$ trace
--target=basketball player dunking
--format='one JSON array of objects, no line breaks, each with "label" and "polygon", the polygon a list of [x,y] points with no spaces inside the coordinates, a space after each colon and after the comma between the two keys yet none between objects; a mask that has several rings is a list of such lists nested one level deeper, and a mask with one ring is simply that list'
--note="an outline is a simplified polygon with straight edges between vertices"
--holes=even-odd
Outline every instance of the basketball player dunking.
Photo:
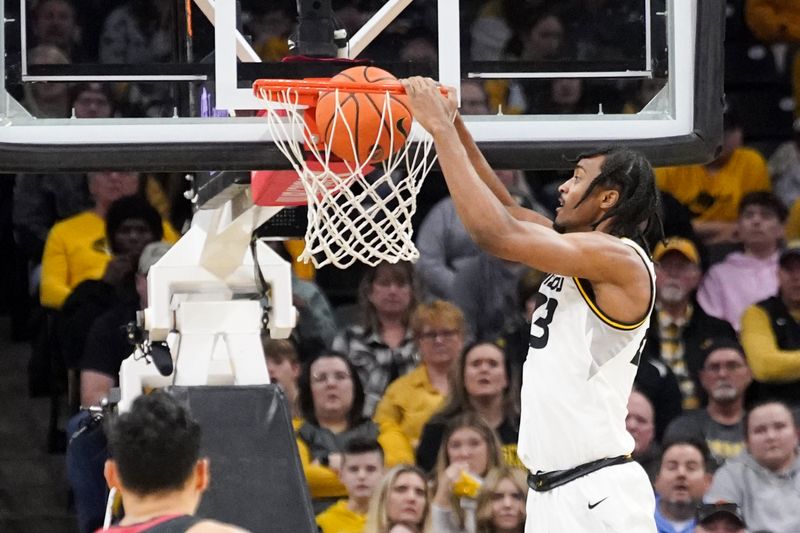
[{"label": "basketball player dunking", "polygon": [[491,254],[550,273],[542,285],[532,320],[529,351],[523,368],[522,413],[518,452],[529,471],[526,533],[600,532],[655,533],[653,492],[644,470],[630,459],[634,444],[625,427],[626,408],[654,302],[654,274],[651,260],[636,240],[643,242],[643,235],[657,221],[659,202],[652,169],[643,155],[619,147],[580,157],[572,177],[559,187],[561,205],[553,222],[538,214],[518,207],[481,154],[457,113],[454,98],[443,99],[434,81],[417,77],[403,81],[414,117],[433,137],[442,170],[460,219],[478,245]]}]

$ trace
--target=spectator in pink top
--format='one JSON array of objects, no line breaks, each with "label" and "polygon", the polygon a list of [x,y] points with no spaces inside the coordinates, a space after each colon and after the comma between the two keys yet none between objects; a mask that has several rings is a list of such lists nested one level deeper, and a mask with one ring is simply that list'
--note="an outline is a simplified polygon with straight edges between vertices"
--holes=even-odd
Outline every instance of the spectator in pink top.
[{"label": "spectator in pink top", "polygon": [[701,283],[697,295],[698,302],[708,315],[728,321],[738,332],[742,314],[748,306],[774,295],[778,288],[777,272],[779,247],[783,237],[783,224],[786,218],[786,208],[776,196],[768,192],[755,192],[745,195],[740,204],[737,225],[737,234],[744,250],[731,253],[721,262],[711,267]]}]

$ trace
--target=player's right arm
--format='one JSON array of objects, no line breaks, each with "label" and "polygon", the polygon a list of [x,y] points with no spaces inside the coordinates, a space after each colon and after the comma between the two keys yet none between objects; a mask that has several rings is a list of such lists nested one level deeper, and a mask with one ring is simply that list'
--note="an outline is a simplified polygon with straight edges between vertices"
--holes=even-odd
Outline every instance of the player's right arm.
[{"label": "player's right arm", "polygon": [[[476,173],[497,198],[514,218],[543,225],[547,227],[552,227],[552,221],[541,214],[518,205],[486,160],[484,156],[475,143],[460,114],[456,112],[454,124],[460,140],[466,151],[469,160]],[[451,89],[449,95],[455,95],[455,89]]]}]

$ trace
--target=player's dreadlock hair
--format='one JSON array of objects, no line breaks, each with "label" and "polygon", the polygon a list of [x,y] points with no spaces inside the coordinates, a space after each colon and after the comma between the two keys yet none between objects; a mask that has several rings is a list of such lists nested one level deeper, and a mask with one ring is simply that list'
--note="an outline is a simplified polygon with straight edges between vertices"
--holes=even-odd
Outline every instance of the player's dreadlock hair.
[{"label": "player's dreadlock hair", "polygon": [[635,240],[649,249],[648,243],[663,238],[663,227],[661,217],[661,203],[652,168],[646,158],[638,152],[620,146],[609,146],[594,152],[579,155],[576,160],[600,156],[605,156],[600,173],[588,187],[578,205],[591,195],[597,187],[610,188],[619,191],[619,201],[592,225],[594,229],[605,220],[612,219],[609,233],[619,237],[627,237]]}]

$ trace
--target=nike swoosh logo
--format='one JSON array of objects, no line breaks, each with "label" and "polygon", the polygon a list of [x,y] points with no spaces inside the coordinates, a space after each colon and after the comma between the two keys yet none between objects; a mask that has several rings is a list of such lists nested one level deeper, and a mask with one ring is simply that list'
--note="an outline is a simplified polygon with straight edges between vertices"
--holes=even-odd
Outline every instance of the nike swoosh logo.
[{"label": "nike swoosh logo", "polygon": [[590,510],[594,508],[601,503],[607,499],[607,497],[600,500],[593,504],[589,503],[588,504],[588,509]]}]

